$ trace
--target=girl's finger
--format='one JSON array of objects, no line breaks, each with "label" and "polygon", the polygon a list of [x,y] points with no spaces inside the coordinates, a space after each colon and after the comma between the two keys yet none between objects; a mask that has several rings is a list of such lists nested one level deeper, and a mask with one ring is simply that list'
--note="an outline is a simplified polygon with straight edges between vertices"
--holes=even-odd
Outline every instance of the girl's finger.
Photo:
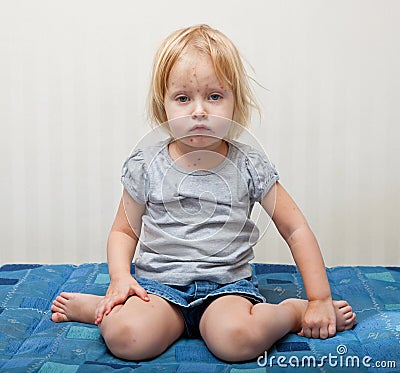
[{"label": "girl's finger", "polygon": [[151,300],[150,299],[145,289],[139,285],[134,288],[135,292],[135,294],[141,298],[143,300],[147,302]]},{"label": "girl's finger", "polygon": [[106,311],[110,306],[110,300],[106,297],[101,301],[97,307],[95,314],[96,320],[100,323]]},{"label": "girl's finger", "polygon": [[303,327],[303,335],[308,338],[311,338],[312,337],[311,330],[309,327]]},{"label": "girl's finger", "polygon": [[316,327],[313,327],[311,333],[311,337],[316,339],[319,338],[320,338],[320,329],[317,325]]},{"label": "girl's finger", "polygon": [[329,337],[329,333],[328,326],[321,326],[321,327],[319,331],[319,338],[323,339],[323,340],[328,338]]},{"label": "girl's finger", "polygon": [[328,327],[329,338],[330,338],[336,335],[336,322],[335,324],[331,323]]},{"label": "girl's finger", "polygon": [[98,325],[100,322],[101,324],[101,322],[103,318],[103,313],[100,311],[96,311],[95,318],[95,325]]},{"label": "girl's finger", "polygon": [[96,317],[101,314],[102,310],[102,306],[103,305],[99,304],[96,309],[95,312]]},{"label": "girl's finger", "polygon": [[104,312],[103,308],[102,307],[97,310],[96,309],[95,318],[95,324],[97,325],[101,322],[103,318]]},{"label": "girl's finger", "polygon": [[106,316],[110,313],[112,308],[108,307],[106,307],[102,306],[97,312],[96,314],[95,323],[97,325],[101,323],[104,317],[105,316]]},{"label": "girl's finger", "polygon": [[101,323],[102,319],[100,316],[97,316],[95,319],[94,323],[95,325],[99,325]]}]

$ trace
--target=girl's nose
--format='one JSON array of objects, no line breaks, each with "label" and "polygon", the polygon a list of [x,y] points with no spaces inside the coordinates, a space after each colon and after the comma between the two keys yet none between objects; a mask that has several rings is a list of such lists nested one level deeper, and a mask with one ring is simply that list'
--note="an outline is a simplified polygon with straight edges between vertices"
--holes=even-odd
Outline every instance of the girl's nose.
[{"label": "girl's nose", "polygon": [[198,119],[196,120],[202,119],[206,119],[207,117],[207,113],[204,107],[201,103],[196,103],[196,106],[192,114],[192,119]]}]

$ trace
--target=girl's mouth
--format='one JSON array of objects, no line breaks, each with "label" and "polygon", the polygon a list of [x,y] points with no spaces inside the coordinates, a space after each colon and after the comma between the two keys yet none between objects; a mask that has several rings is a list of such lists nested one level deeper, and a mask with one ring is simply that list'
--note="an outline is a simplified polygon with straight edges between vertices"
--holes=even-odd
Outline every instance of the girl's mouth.
[{"label": "girl's mouth", "polygon": [[191,128],[190,131],[192,133],[198,133],[211,132],[211,129],[207,126],[203,124],[197,124]]}]

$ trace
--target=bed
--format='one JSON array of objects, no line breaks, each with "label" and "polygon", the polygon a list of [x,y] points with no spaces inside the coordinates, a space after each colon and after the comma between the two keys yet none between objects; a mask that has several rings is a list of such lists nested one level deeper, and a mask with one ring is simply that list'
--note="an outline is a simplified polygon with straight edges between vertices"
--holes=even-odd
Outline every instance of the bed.
[{"label": "bed", "polygon": [[[110,281],[106,263],[92,263],[79,265],[28,265],[20,264],[4,265],[0,267],[0,372],[53,372],[57,373],[92,372],[210,372],[251,373],[282,371],[308,371],[400,372],[400,267],[336,267],[327,269],[334,299],[347,299],[357,314],[358,323],[355,328],[327,340],[309,339],[291,334],[278,341],[268,352],[253,361],[236,364],[228,364],[214,357],[200,339],[180,339],[158,358],[148,361],[124,361],[113,357],[107,349],[97,327],[80,323],[52,323],[49,309],[53,299],[62,291],[91,293],[104,295]],[[295,266],[287,265],[252,264],[258,280],[260,290],[270,302],[277,303],[288,297],[306,298],[301,278]]]}]

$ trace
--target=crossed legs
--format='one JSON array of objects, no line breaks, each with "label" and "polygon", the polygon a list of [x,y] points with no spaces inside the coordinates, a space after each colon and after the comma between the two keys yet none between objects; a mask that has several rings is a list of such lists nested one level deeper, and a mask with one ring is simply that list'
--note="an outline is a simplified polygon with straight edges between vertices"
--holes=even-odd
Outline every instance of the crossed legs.
[{"label": "crossed legs", "polygon": [[[291,299],[284,301],[277,305],[265,303],[253,305],[250,301],[242,297],[234,295],[228,295],[215,299],[205,311],[199,325],[201,335],[211,352],[219,358],[226,361],[235,362],[254,359],[268,349],[279,339],[288,333],[300,331],[302,319],[307,305],[307,301],[296,299]],[[142,360],[154,358],[162,353],[175,341],[181,336],[184,330],[184,322],[181,314],[176,307],[158,296],[149,294],[150,302],[145,302],[135,296],[130,297],[124,305],[116,306],[109,315],[105,317],[100,326],[101,333],[110,351],[117,357],[129,360]],[[62,293],[53,303],[52,309],[53,313],[52,318],[54,322],[73,321],[93,323],[95,310],[102,297],[88,294]],[[338,331],[347,330],[353,327],[355,323],[355,315],[346,301],[334,301],[336,313]]]},{"label": "crossed legs", "polygon": [[[290,332],[300,332],[303,318],[307,307],[307,301],[298,299],[288,299],[278,304],[260,303],[254,305],[248,300],[242,297],[233,295],[228,295],[217,299],[206,309],[200,322],[200,331],[203,339],[210,350],[219,358],[226,361],[235,362],[253,359],[259,356],[271,347],[278,340]],[[346,301],[333,301],[336,314],[336,327],[338,332],[350,329],[356,324],[356,316]]]},{"label": "crossed legs", "polygon": [[300,328],[300,323],[292,309],[282,305],[264,304],[254,305],[248,300],[240,296],[229,295],[215,299],[205,311],[200,322],[200,333],[207,346],[218,358],[228,361],[242,361],[252,359],[262,354],[266,350],[270,348],[276,341],[288,333]]},{"label": "crossed legs", "polygon": [[[106,344],[110,351],[117,357],[128,360],[144,360],[154,358],[162,353],[176,340],[181,336],[184,330],[184,323],[182,315],[175,307],[162,298],[155,295],[149,294],[150,302],[145,302],[136,296],[130,297],[124,304],[114,307],[108,316],[105,316],[99,327]],[[56,322],[76,321],[94,324],[96,307],[103,297],[89,294],[69,293],[61,293],[53,303],[51,310],[53,311],[52,320]]]}]

